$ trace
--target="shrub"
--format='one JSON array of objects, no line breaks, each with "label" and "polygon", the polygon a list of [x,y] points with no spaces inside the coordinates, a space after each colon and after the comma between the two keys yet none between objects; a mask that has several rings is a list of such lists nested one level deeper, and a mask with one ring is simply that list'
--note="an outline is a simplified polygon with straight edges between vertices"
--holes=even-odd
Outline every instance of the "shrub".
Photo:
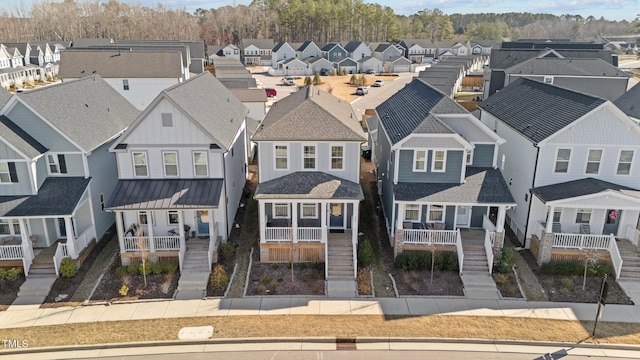
[{"label": "shrub", "polygon": [[560,280],[560,283],[562,287],[566,287],[569,288],[573,286],[573,280],[572,282],[571,278],[565,277]]},{"label": "shrub", "polygon": [[124,277],[122,276],[128,275],[128,267],[126,266],[118,266],[120,267],[116,268],[115,273],[120,277]]},{"label": "shrub", "polygon": [[223,261],[232,260],[235,252],[235,246],[232,242],[227,242],[225,243],[220,244],[219,249],[220,247],[220,255]]},{"label": "shrub", "polygon": [[265,285],[271,282],[272,280],[272,279],[269,275],[265,274],[261,276],[260,281],[261,284],[265,284]]},{"label": "shrub", "polygon": [[148,275],[152,273],[152,267],[153,262],[147,260],[143,268],[143,264],[141,263],[138,264],[138,273],[141,275]]},{"label": "shrub", "polygon": [[496,284],[504,284],[508,282],[508,277],[506,274],[500,273],[495,273],[493,277],[494,280]]},{"label": "shrub", "polygon": [[502,250],[501,255],[499,259],[496,267],[498,272],[504,274],[510,272],[514,263],[513,248],[503,247]]},{"label": "shrub", "polygon": [[321,79],[318,73],[316,72],[314,75],[313,79],[312,81],[313,85],[318,85],[322,83]]},{"label": "shrub", "polygon": [[366,86],[366,78],[364,74],[361,74],[358,78],[358,85],[364,86],[365,84]]},{"label": "shrub", "polygon": [[147,265],[148,269],[149,267],[150,269],[151,274],[156,275],[162,274],[163,270],[162,266],[160,263],[156,262],[148,262]]},{"label": "shrub", "polygon": [[442,262],[443,266],[438,268],[439,270],[452,271],[457,271],[459,266],[458,263],[458,258],[456,253],[454,252],[444,252],[446,253],[441,253],[437,256],[441,256],[443,258]]},{"label": "shrub", "polygon": [[141,274],[139,272],[138,264],[134,263],[129,263],[127,266],[127,271],[128,275],[133,276]]},{"label": "shrub", "polygon": [[361,244],[359,251],[360,249],[358,256],[358,261],[361,267],[366,267],[372,264],[374,260],[374,258],[373,249],[370,241],[366,240]]},{"label": "shrub", "polygon": [[22,268],[16,267],[12,267],[14,268],[0,268],[0,281],[12,282],[17,280],[21,275],[23,272]]},{"label": "shrub", "polygon": [[210,283],[213,290],[217,292],[222,291],[225,289],[229,280],[226,271],[221,264],[216,265],[212,274],[210,278]]},{"label": "shrub", "polygon": [[[561,262],[551,262],[543,264],[541,268],[542,273],[548,275],[559,275],[561,276],[584,275],[584,264],[580,261],[563,261]],[[587,268],[587,276],[602,276],[611,272],[611,268],[609,264],[605,263],[600,263],[598,264],[589,264]]]},{"label": "shrub", "polygon": [[279,264],[278,262],[274,262],[272,265],[273,269],[276,270],[279,268]]},{"label": "shrub", "polygon": [[162,269],[162,272],[166,274],[173,274],[177,272],[179,265],[174,261],[164,261],[159,263]]},{"label": "shrub", "polygon": [[74,277],[77,273],[78,270],[76,265],[72,258],[63,258],[60,267],[60,274],[62,277],[69,278]]},{"label": "shrub", "polygon": [[312,83],[312,79],[308,76],[307,75],[304,79],[304,85],[306,86],[310,86]]},{"label": "shrub", "polygon": [[121,288],[119,289],[119,293],[121,296],[125,296],[127,295],[129,291],[129,287],[127,285],[123,284]]},{"label": "shrub", "polygon": [[353,85],[357,85],[358,81],[358,79],[357,75],[354,74],[350,77],[349,84]]}]

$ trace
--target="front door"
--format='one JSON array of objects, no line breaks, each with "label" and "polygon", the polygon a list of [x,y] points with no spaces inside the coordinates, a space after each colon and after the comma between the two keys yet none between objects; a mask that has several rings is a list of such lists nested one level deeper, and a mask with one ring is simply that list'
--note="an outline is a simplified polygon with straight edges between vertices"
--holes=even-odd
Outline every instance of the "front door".
[{"label": "front door", "polygon": [[471,210],[470,207],[466,206],[458,206],[456,212],[456,227],[469,227],[470,214]]},{"label": "front door", "polygon": [[209,234],[209,215],[210,217],[209,211],[204,210],[202,211],[196,211],[197,221],[198,234],[200,235],[204,235],[208,236]]},{"label": "front door", "polygon": [[67,237],[66,230],[66,223],[64,218],[58,218],[58,225],[59,237],[61,238],[65,238]]},{"label": "front door", "polygon": [[619,222],[622,211],[614,209],[608,209],[605,214],[605,220],[603,228],[603,235],[607,235],[612,234],[617,235],[619,226]]},{"label": "front door", "polygon": [[329,228],[333,230],[344,230],[344,204],[340,203],[333,203],[330,205]]}]

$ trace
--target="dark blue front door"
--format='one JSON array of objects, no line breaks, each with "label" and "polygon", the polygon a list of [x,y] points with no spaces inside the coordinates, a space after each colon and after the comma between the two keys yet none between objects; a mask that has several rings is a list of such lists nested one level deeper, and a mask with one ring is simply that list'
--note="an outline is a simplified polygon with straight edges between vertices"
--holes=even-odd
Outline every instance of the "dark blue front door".
[{"label": "dark blue front door", "polygon": [[208,235],[209,233],[209,215],[210,217],[209,211],[197,211],[197,216],[198,234],[203,235]]}]

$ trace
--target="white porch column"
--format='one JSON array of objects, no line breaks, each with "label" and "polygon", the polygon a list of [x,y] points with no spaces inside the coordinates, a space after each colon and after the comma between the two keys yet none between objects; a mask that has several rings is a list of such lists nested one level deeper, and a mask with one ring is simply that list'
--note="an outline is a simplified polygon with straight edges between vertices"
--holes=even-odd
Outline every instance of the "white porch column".
[{"label": "white porch column", "polygon": [[184,231],[184,227],[183,216],[182,211],[178,211],[178,222],[179,220],[178,227],[178,232],[180,241],[180,245],[183,245],[185,241]]},{"label": "white porch column", "polygon": [[298,236],[297,232],[298,226],[298,212],[297,210],[298,206],[298,202],[293,201],[295,202],[291,202],[291,207],[292,237],[292,241],[295,243],[299,242],[298,241]]},{"label": "white porch column", "polygon": [[125,252],[124,241],[124,237],[123,220],[122,215],[123,217],[123,212],[121,211],[116,211],[115,214],[115,219],[117,235],[120,248],[120,252],[123,253]]},{"label": "white porch column", "polygon": [[260,242],[265,242],[266,223],[265,210],[265,203],[263,200],[259,200],[258,206],[259,214]]},{"label": "white porch column", "polygon": [[23,249],[25,248],[24,244],[28,245],[27,250],[30,253],[29,256],[32,260],[35,256],[34,255],[33,248],[33,244],[30,240],[30,234],[27,233],[27,229],[24,218],[22,218],[18,219],[19,222],[20,232],[22,240]]},{"label": "white porch column", "polygon": [[398,218],[396,222],[397,222],[397,230],[402,230],[403,228],[403,223],[404,217],[402,218],[400,218],[401,214],[405,214],[405,210],[406,204],[402,203],[399,203],[398,206]]},{"label": "white porch column", "polygon": [[321,224],[322,242],[325,243],[327,242],[328,232],[326,220],[327,216],[327,203],[323,201],[323,202],[319,203],[321,204],[320,214],[321,220]]},{"label": "white porch column", "polygon": [[217,239],[212,238],[217,235],[216,234],[214,230],[215,225],[214,216],[214,210],[213,208],[208,210],[209,212],[209,240],[217,241]]},{"label": "white porch column", "polygon": [[72,259],[76,259],[78,256],[77,249],[76,251],[75,236],[73,227],[72,218],[70,217],[65,217],[64,220],[65,221],[66,237],[67,239],[66,244],[69,255]]},{"label": "white porch column", "polygon": [[550,206],[549,209],[547,216],[546,226],[545,231],[547,233],[551,233],[552,231],[553,218],[554,210],[555,210],[554,206]]},{"label": "white porch column", "polygon": [[351,226],[352,230],[352,242],[357,245],[358,238],[359,228],[358,230],[359,216],[359,202],[355,202],[351,204],[353,208],[352,217],[352,222]]},{"label": "white porch column", "polygon": [[503,232],[504,230],[504,226],[506,214],[506,206],[499,206],[498,211],[496,222],[496,232]]},{"label": "white porch column", "polygon": [[[155,211],[148,211],[147,214],[147,225],[149,242],[148,244],[149,248],[148,251],[151,252],[155,252],[155,245],[153,228],[154,223]],[[181,226],[179,230],[183,229],[182,228]]]}]

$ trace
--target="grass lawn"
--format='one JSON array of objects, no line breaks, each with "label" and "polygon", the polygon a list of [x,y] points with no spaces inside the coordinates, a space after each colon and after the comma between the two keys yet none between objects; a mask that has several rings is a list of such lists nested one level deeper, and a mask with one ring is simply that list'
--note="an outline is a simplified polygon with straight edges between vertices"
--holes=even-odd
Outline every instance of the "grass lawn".
[{"label": "grass lawn", "polygon": [[419,337],[504,340],[527,340],[575,343],[586,342],[633,344],[640,344],[640,324],[628,323],[602,323],[598,325],[597,339],[588,339],[594,323],[585,322],[527,318],[450,316],[389,317],[368,315],[354,316],[302,315],[207,317],[83,323],[0,330],[0,337],[7,339],[28,339],[30,347],[102,344],[113,343],[176,340],[181,327],[212,325],[215,329],[214,338],[293,337],[316,337],[325,336],[348,337]]},{"label": "grass lawn", "polygon": [[[322,83],[316,86],[322,90],[327,91],[332,87],[332,95],[333,95],[350,103],[351,102],[360,97],[354,94],[358,86],[349,84],[352,75],[346,75],[342,76],[320,76]],[[364,74],[366,81],[365,86],[370,86],[378,79],[389,81],[394,79],[388,76],[370,75]],[[304,76],[296,78],[296,85],[300,86],[304,85]],[[356,74],[359,78],[362,74]],[[309,77],[313,79],[313,75]]]}]

